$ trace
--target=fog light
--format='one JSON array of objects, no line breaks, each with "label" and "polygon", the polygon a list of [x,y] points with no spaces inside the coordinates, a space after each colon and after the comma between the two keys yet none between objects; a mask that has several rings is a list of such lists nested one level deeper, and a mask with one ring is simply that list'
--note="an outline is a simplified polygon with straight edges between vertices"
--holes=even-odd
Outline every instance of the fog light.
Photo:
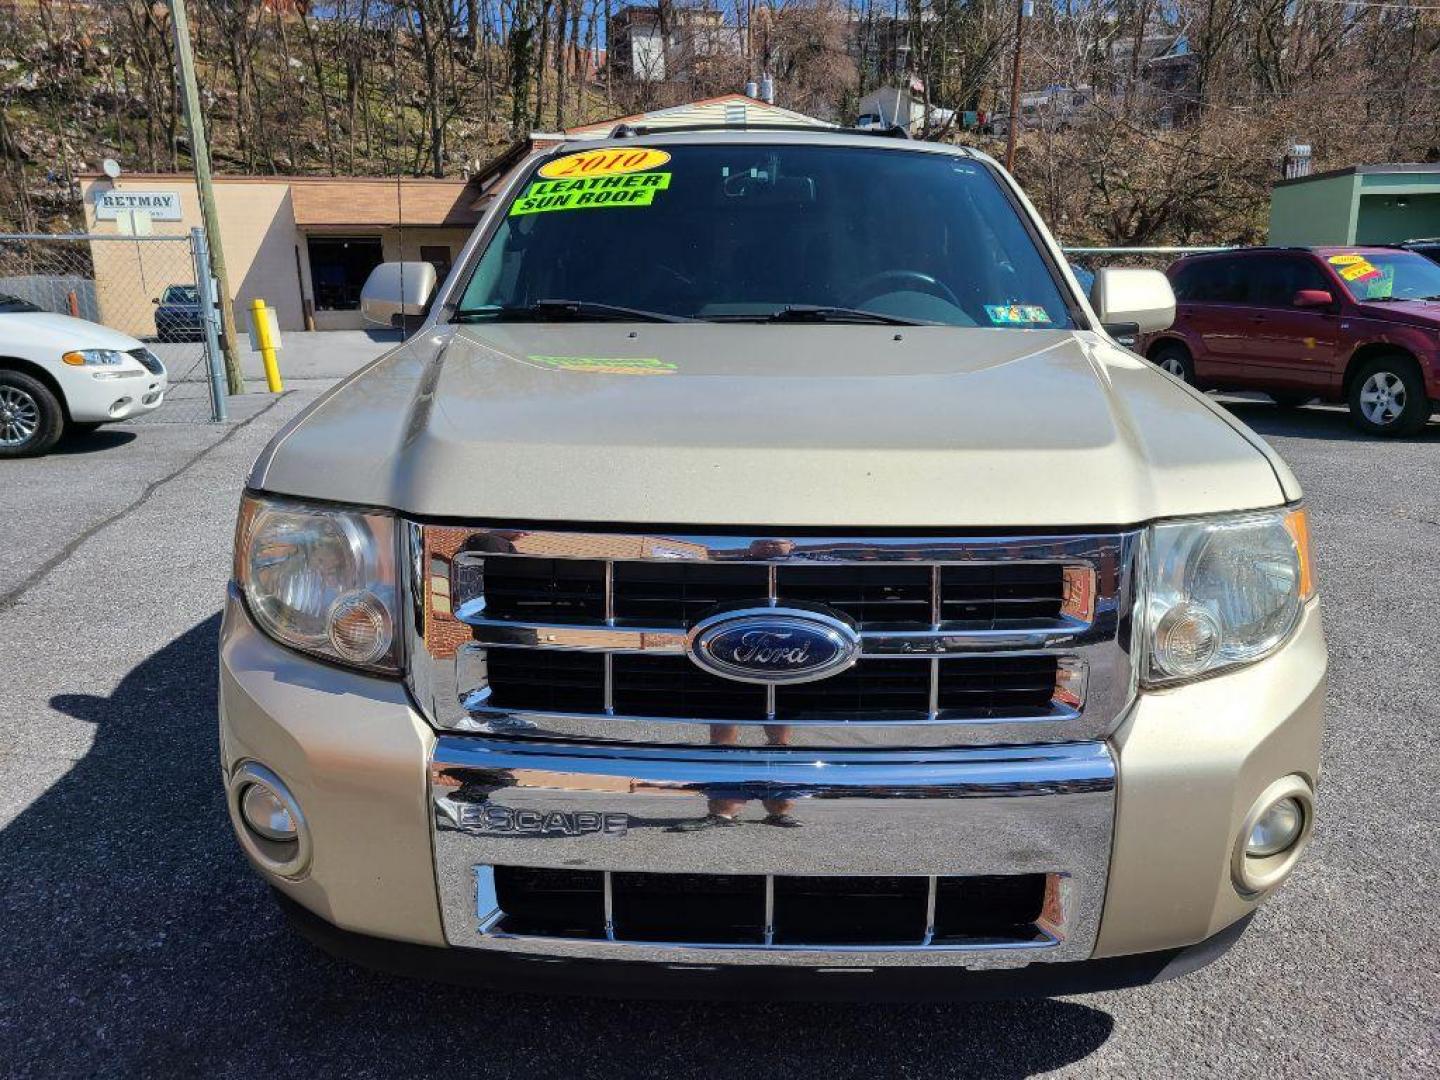
[{"label": "fog light", "polygon": [[247,761],[236,767],[227,786],[227,802],[233,826],[240,843],[255,862],[266,871],[285,878],[298,879],[308,873],[312,852],[312,843],[308,824],[297,801],[285,784],[272,770],[254,761]]},{"label": "fog light", "polygon": [[380,600],[368,592],[351,592],[339,598],[331,608],[328,623],[329,642],[341,657],[355,664],[371,664],[387,654],[390,644],[390,622],[388,613]]},{"label": "fog light", "polygon": [[1232,876],[1237,891],[1246,898],[1255,898],[1279,885],[1293,870],[1308,842],[1314,819],[1313,793],[1307,781],[1299,775],[1290,775],[1277,780],[1264,790],[1252,805],[1242,822],[1235,840],[1231,864]]},{"label": "fog light", "polygon": [[286,804],[269,788],[261,783],[253,783],[246,787],[241,797],[241,812],[247,825],[266,838],[277,841],[290,841],[296,838],[298,831],[297,823]]},{"label": "fog light", "polygon": [[1246,846],[1246,857],[1260,859],[1277,855],[1292,846],[1301,833],[1304,822],[1304,812],[1298,802],[1293,798],[1286,797],[1270,805],[1261,815],[1252,828]]},{"label": "fog light", "polygon": [[1221,630],[1213,614],[1205,608],[1182,602],[1171,609],[1160,619],[1155,632],[1155,659],[1165,672],[1175,677],[1187,677],[1201,673],[1210,665],[1221,645]]}]

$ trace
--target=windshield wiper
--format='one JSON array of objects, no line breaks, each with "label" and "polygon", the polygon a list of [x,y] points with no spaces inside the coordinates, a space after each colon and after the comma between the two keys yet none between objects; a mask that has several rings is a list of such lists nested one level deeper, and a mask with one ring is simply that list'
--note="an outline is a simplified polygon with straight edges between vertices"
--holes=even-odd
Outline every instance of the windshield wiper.
[{"label": "windshield wiper", "polygon": [[763,318],[767,322],[870,323],[912,326],[927,324],[923,322],[861,309],[820,305],[789,304]]},{"label": "windshield wiper", "polygon": [[457,310],[452,318],[458,322],[484,318],[496,321],[597,321],[686,322],[695,321],[687,317],[603,303],[582,300],[545,298],[526,305],[499,305]]}]

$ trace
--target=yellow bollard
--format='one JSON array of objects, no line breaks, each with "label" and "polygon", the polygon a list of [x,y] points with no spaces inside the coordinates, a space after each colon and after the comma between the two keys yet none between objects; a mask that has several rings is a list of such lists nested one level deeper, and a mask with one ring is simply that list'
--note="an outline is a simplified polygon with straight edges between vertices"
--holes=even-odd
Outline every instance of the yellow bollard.
[{"label": "yellow bollard", "polygon": [[255,298],[251,302],[252,325],[255,329],[256,338],[259,344],[266,376],[268,390],[273,393],[280,393],[284,389],[277,362],[276,352],[270,330],[270,324],[265,303],[262,298]]}]

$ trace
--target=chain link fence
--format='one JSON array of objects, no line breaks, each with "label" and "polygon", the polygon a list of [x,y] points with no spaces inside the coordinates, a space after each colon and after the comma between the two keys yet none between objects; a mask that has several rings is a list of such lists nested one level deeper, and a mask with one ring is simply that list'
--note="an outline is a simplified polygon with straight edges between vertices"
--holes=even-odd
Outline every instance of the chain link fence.
[{"label": "chain link fence", "polygon": [[18,298],[41,309],[95,322],[140,340],[162,360],[168,372],[169,387],[163,406],[127,423],[193,423],[224,419],[225,386],[218,344],[214,339],[214,308],[203,232],[197,229],[183,236],[152,236],[0,234],[0,295]]}]

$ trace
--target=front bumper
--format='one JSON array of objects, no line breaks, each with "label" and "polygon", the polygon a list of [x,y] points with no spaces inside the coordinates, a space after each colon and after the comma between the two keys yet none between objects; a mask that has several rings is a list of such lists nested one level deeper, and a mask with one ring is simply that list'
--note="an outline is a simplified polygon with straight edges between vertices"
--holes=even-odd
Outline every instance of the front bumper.
[{"label": "front bumper", "polygon": [[82,368],[67,372],[62,386],[70,418],[77,422],[118,422],[151,412],[162,404],[168,389],[168,373],[154,374],[136,364],[119,369],[120,378],[95,380],[92,369]]},{"label": "front bumper", "polygon": [[[283,895],[337,928],[373,938],[555,962],[554,970],[597,959],[722,969],[1011,968],[1177,950],[1204,942],[1250,915],[1261,898],[1241,895],[1230,880],[1230,858],[1236,834],[1256,797],[1279,776],[1298,775],[1313,787],[1317,777],[1325,660],[1318,610],[1312,604],[1294,638],[1275,656],[1236,674],[1141,698],[1107,742],[962,751],[753,753],[603,749],[434,735],[398,683],[331,667],[284,649],[259,633],[233,595],[227,607],[221,646],[221,744],[225,779],[251,760],[276,772],[303,809],[313,852],[307,866],[288,878],[256,865]],[[487,914],[475,867],[510,865],[640,871],[778,874],[1046,874],[1056,883],[1041,941],[960,948],[866,949],[724,948],[529,937],[507,933]],[[702,814],[717,790],[733,801],[785,794],[805,828],[670,832],[673,823]],[[624,819],[625,829],[575,826]]]}]

